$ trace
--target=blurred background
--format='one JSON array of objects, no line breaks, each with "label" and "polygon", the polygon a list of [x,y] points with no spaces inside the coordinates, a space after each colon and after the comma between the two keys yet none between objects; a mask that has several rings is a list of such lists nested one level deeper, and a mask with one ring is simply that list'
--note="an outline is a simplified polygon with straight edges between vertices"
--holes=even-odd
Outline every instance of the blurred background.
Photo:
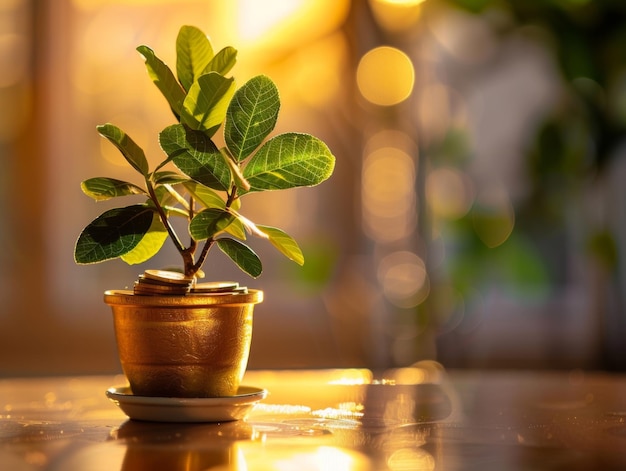
[{"label": "blurred background", "polygon": [[[282,106],[277,131],[307,131],[325,140],[338,158],[334,177],[319,187],[265,195],[244,202],[243,213],[259,223],[279,226],[299,240],[307,261],[303,269],[277,256],[263,243],[254,245],[265,265],[260,279],[248,279],[218,253],[206,269],[208,278],[231,279],[265,290],[267,300],[257,308],[250,368],[358,367],[381,368],[409,365],[421,359],[436,359],[449,368],[568,368],[622,370],[626,369],[626,279],[626,140],[626,2],[615,0],[301,0],[0,0],[0,376],[119,372],[110,312],[101,300],[103,290],[130,286],[145,266],[128,266],[120,261],[77,267],[73,261],[73,244],[84,226],[108,207],[81,194],[80,181],[96,175],[134,180],[120,155],[95,132],[96,124],[111,122],[126,130],[146,151],[152,164],[163,160],[155,135],[173,120],[167,105],[149,78],[135,46],[146,43],[166,62],[174,64],[176,35],[181,24],[195,25],[210,35],[217,49],[232,44],[240,51],[234,74],[239,84],[260,73],[270,75],[281,91]],[[173,249],[146,265],[153,268],[178,262]]]}]

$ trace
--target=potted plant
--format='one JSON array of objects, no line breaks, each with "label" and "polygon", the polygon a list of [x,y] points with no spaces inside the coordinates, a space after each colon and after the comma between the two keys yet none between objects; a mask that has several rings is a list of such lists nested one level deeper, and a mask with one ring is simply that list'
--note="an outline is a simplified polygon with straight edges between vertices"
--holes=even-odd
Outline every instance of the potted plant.
[{"label": "potted plant", "polygon": [[[333,173],[335,157],[322,141],[308,134],[288,133],[270,136],[276,124],[280,103],[277,86],[266,75],[255,76],[238,88],[233,78],[226,76],[235,64],[237,51],[230,46],[215,52],[209,38],[195,26],[182,26],[177,37],[175,74],[147,45],[136,48],[144,58],[149,76],[163,95],[176,121],[158,134],[158,142],[164,154],[159,164],[151,168],[143,150],[130,136],[113,124],[98,125],[98,132],[117,148],[142,181],[138,184],[107,177],[91,178],[81,183],[82,192],[97,201],[129,196],[140,198],[138,202],[105,211],[82,231],[75,245],[75,261],[79,264],[91,264],[119,258],[130,265],[145,262],[158,253],[168,238],[182,257],[180,271],[146,270],[135,283],[134,289],[105,291],[104,300],[112,309],[121,363],[133,393],[140,396],[191,397],[218,397],[235,395],[246,367],[251,335],[253,305],[262,301],[263,293],[228,282],[200,282],[208,255],[216,247],[224,253],[243,271],[255,279],[262,273],[261,260],[246,242],[248,236],[260,237],[268,241],[285,256],[299,264],[305,261],[296,241],[280,229],[253,223],[241,213],[243,201],[254,193],[318,185]],[[223,146],[216,143],[219,129],[223,135]]]}]

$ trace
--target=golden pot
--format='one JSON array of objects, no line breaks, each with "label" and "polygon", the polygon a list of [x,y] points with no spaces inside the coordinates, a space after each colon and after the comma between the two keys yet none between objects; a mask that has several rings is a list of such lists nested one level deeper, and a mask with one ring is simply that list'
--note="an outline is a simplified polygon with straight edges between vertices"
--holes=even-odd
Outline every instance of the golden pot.
[{"label": "golden pot", "polygon": [[247,366],[252,333],[253,308],[255,304],[262,302],[264,292],[255,290],[242,294],[167,296],[148,296],[134,295],[131,290],[105,291],[104,300],[112,308],[115,332],[121,365],[134,395],[165,397],[210,397],[231,396],[236,394]]}]

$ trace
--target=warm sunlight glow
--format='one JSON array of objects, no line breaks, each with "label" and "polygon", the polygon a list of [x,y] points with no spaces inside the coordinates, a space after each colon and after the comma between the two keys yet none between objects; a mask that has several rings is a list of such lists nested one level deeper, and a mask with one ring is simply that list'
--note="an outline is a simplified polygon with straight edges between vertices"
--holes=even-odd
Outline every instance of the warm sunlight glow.
[{"label": "warm sunlight glow", "polygon": [[263,53],[266,57],[280,50],[295,50],[298,45],[307,43],[335,30],[345,21],[349,8],[349,0],[266,0],[261,2],[256,0],[241,0],[237,2],[238,36],[237,40],[242,49],[247,45],[255,49],[263,49]]},{"label": "warm sunlight glow", "polygon": [[307,2],[306,0],[267,0],[260,2],[257,0],[239,0],[240,16],[240,32],[242,39],[246,40],[258,38],[265,35],[269,31],[278,24],[290,17],[300,9],[304,7]]},{"label": "warm sunlight glow", "polygon": [[323,108],[336,103],[348,67],[350,50],[345,37],[341,32],[336,32],[309,44],[303,46],[278,63],[272,65],[277,77],[286,77],[280,83],[281,96],[285,101],[295,102],[294,107],[301,103],[317,108]]},{"label": "warm sunlight glow", "polygon": [[445,374],[445,369],[442,364],[433,360],[421,360],[408,367],[395,368],[384,372],[384,381],[390,384],[401,385],[408,385],[428,383],[435,383],[439,384],[443,381]]},{"label": "warm sunlight glow", "polygon": [[334,447],[327,447],[326,446],[318,448],[315,458],[319,470],[325,470],[347,471],[354,468],[353,467],[354,458],[349,453]]},{"label": "warm sunlight glow", "polygon": [[372,0],[372,3],[376,3],[390,5],[394,6],[409,7],[417,6],[423,3],[426,0]]},{"label": "warm sunlight glow", "polygon": [[367,384],[371,383],[373,376],[372,371],[365,369],[345,369],[341,370],[342,374],[339,378],[335,379],[331,379],[327,384],[339,385],[358,385]]},{"label": "warm sunlight glow", "polygon": [[344,419],[343,428],[352,428],[354,429],[359,428],[360,423],[356,421],[364,416],[363,407],[363,404],[351,403],[349,404],[342,404],[337,408],[333,408],[331,407],[312,411],[311,414],[317,417],[328,419]]},{"label": "warm sunlight glow", "polygon": [[385,372],[385,380],[390,384],[403,384],[407,385],[421,384],[426,382],[426,373],[420,368],[407,367],[403,368],[399,368],[388,371]]},{"label": "warm sunlight glow", "polygon": [[421,5],[425,0],[370,0],[370,5],[377,22],[384,28],[396,32],[403,31],[415,25],[421,15]]},{"label": "warm sunlight glow", "polygon": [[372,103],[384,106],[394,105],[402,102],[408,98],[413,90],[415,75],[413,64],[411,60],[405,53],[398,49],[386,46],[382,46],[371,50],[362,57],[357,68],[357,85],[363,97]]},{"label": "warm sunlight glow", "polygon": [[387,459],[387,464],[390,471],[410,470],[417,471],[431,471],[436,469],[436,465],[435,458],[429,453],[427,451],[420,448],[407,448],[397,450]]},{"label": "warm sunlight glow", "polygon": [[[261,461],[255,461],[254,457],[248,459],[248,465],[250,469],[270,469],[270,464],[272,469],[279,471],[303,470],[318,471],[352,471],[371,470],[369,460],[359,453],[350,450],[327,446],[311,447],[303,447],[294,446],[290,447],[279,448],[273,455],[269,449],[266,455],[261,456]],[[261,467],[264,465],[268,467]]]},{"label": "warm sunlight glow", "polygon": [[72,0],[72,2],[76,7],[84,9],[92,9],[103,6],[110,6],[115,4],[130,5],[146,5],[150,6],[151,5],[155,6],[161,4],[173,3],[173,0]]}]

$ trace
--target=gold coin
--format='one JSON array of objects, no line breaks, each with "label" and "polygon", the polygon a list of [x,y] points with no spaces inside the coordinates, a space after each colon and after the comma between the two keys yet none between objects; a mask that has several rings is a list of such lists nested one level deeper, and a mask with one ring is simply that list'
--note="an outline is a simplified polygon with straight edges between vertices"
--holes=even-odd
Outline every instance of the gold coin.
[{"label": "gold coin", "polygon": [[196,283],[191,289],[191,293],[213,293],[228,292],[232,292],[240,288],[238,282],[232,282],[226,281],[224,282],[210,282]]},{"label": "gold coin", "polygon": [[160,282],[165,283],[173,284],[188,285],[192,283],[192,279],[186,278],[184,274],[177,272],[162,270],[145,270],[143,276],[145,279],[149,279]]},{"label": "gold coin", "polygon": [[135,282],[134,289],[134,294],[153,295],[182,295],[186,294],[189,290],[189,286],[185,286],[173,285],[146,283],[145,280],[140,280]]},{"label": "gold coin", "polygon": [[166,281],[147,278],[143,275],[139,275],[137,282],[143,285],[160,286],[169,287],[173,289],[176,289],[188,287],[192,285],[191,281],[187,283],[170,282]]}]

